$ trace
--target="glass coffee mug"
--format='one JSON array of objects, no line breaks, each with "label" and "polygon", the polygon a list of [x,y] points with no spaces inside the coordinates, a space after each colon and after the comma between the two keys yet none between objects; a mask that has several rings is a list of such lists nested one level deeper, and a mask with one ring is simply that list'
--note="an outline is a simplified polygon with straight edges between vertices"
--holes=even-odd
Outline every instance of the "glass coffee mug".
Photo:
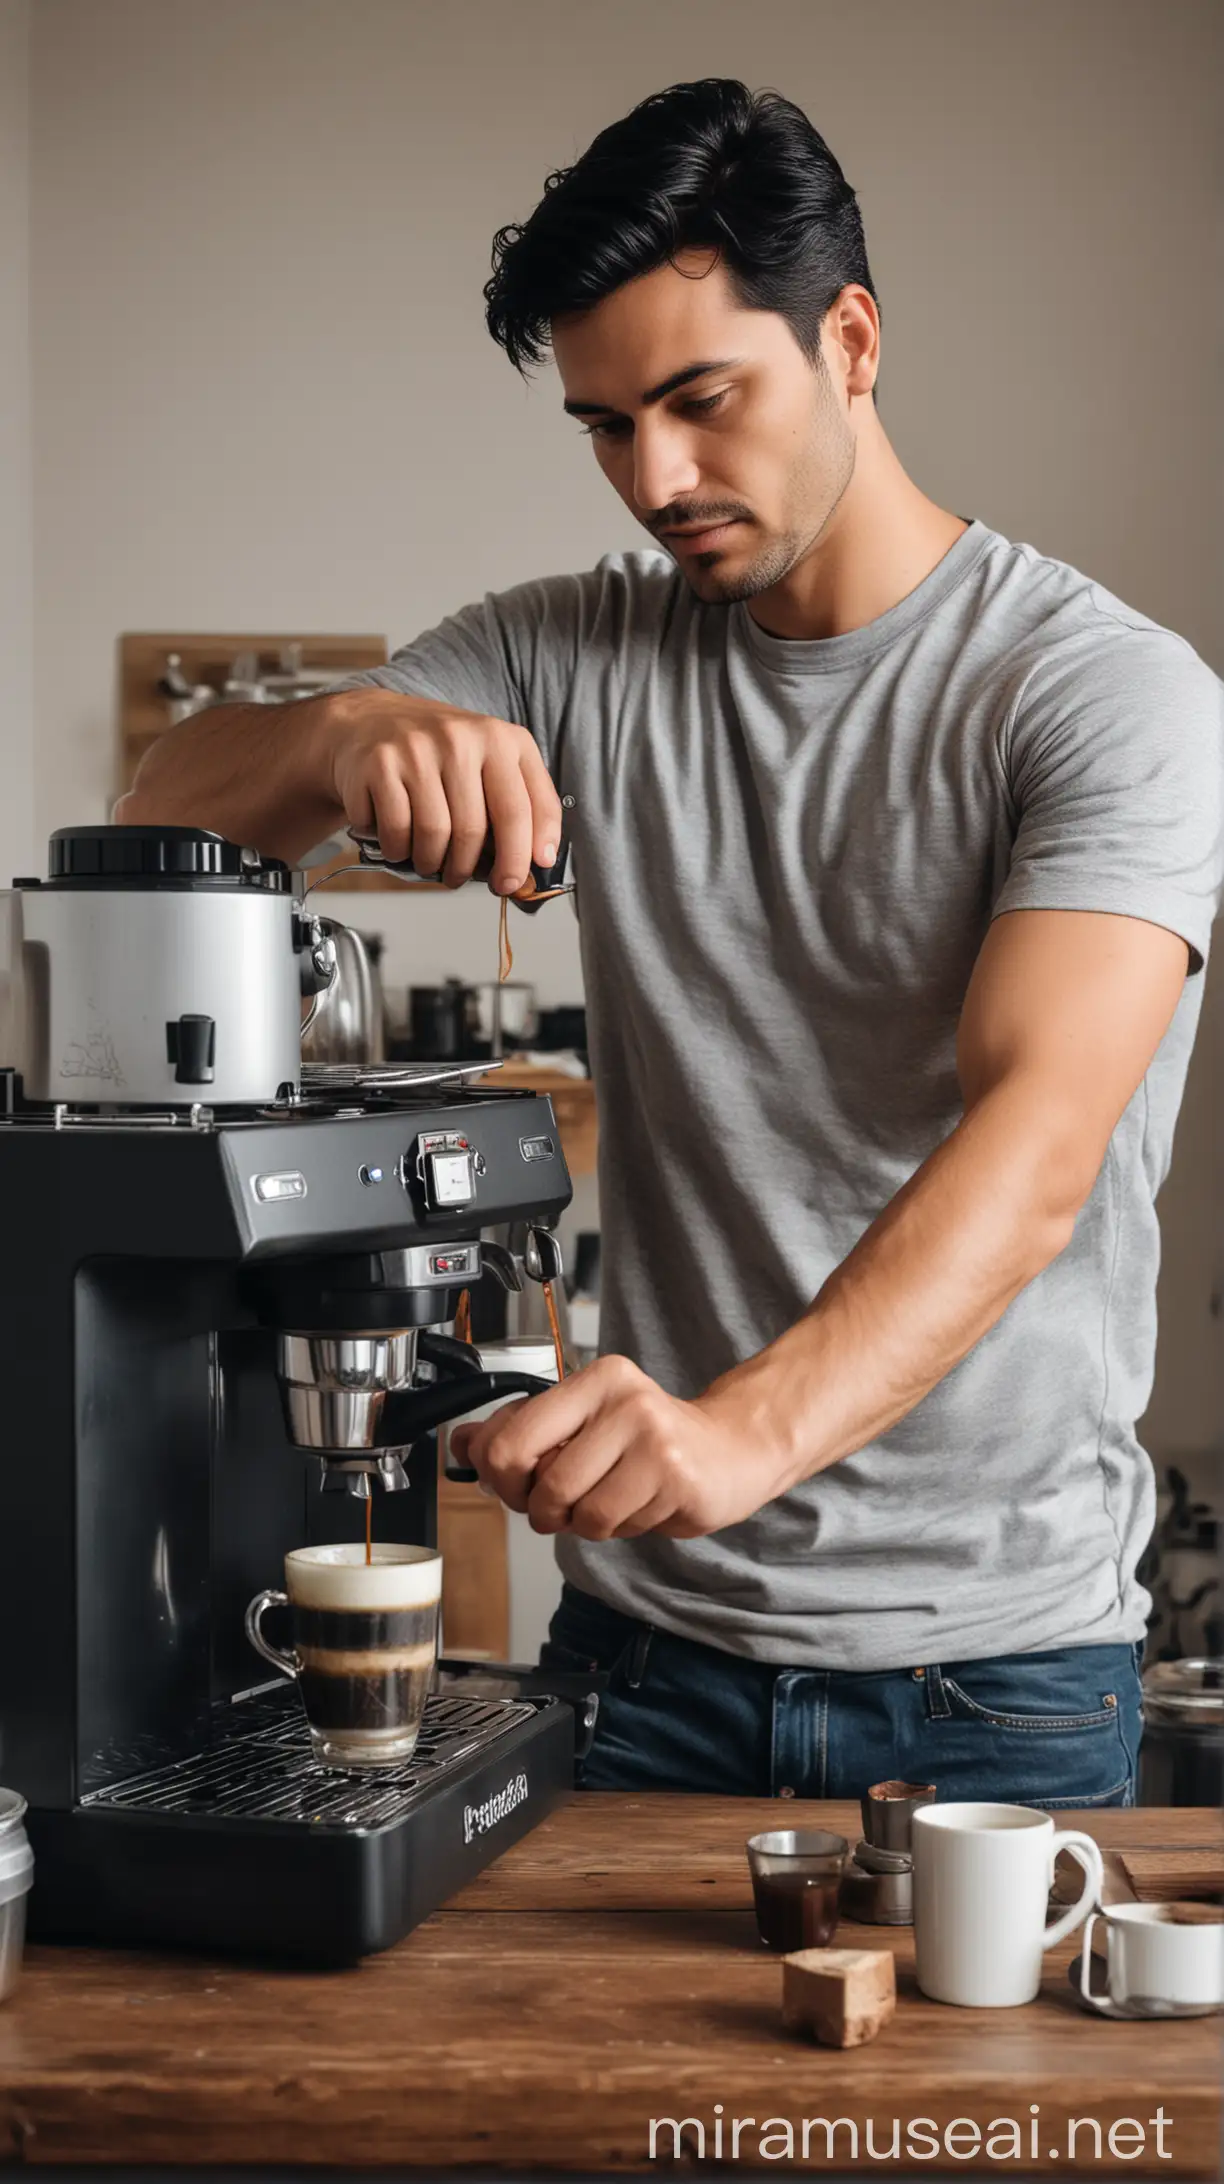
[{"label": "glass coffee mug", "polygon": [[[248,1639],[264,1660],[299,1684],[315,1759],[325,1767],[344,1771],[404,1763],[415,1748],[436,1665],[442,1568],[441,1554],[426,1547],[389,1542],[374,1544],[369,1565],[363,1543],[300,1547],[285,1555],[285,1590],[264,1590],[251,1601],[244,1620]],[[273,1606],[290,1608],[292,1644],[284,1651],[264,1638],[261,1626],[264,1611]]]}]

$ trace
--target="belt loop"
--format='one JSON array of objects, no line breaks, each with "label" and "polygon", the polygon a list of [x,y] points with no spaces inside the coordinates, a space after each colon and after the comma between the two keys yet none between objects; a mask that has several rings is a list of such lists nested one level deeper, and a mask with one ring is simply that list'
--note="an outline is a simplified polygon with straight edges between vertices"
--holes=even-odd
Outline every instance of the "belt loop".
[{"label": "belt loop", "polygon": [[633,1640],[626,1670],[626,1684],[631,1689],[638,1690],[644,1678],[650,1649],[655,1630],[654,1625],[639,1625]]},{"label": "belt loop", "polygon": [[923,1673],[923,1679],[926,1691],[928,1716],[932,1718],[950,1718],[951,1710],[939,1664],[927,1664]]}]

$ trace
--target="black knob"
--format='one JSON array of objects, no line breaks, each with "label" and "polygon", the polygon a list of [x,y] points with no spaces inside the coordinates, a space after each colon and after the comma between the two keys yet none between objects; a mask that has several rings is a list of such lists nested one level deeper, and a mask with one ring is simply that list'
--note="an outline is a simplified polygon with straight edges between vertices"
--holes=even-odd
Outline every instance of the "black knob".
[{"label": "black knob", "polygon": [[216,1033],[215,1019],[199,1014],[185,1014],[166,1023],[167,1060],[175,1065],[175,1082],[182,1084],[208,1084],[214,1080]]}]

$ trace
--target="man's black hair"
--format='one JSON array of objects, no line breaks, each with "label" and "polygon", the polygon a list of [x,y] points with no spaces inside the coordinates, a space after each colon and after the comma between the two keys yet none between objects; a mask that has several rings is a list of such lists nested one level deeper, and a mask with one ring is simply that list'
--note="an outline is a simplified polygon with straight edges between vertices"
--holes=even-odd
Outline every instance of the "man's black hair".
[{"label": "man's black hair", "polygon": [[795,104],[772,91],[753,93],[737,79],[706,78],[657,92],[598,135],[574,166],[549,174],[543,196],[526,222],[501,228],[493,243],[493,273],[484,290],[489,331],[521,373],[546,354],[553,319],[591,307],[627,282],[694,248],[716,248],[742,304],[784,316],[806,355],[818,358],[820,325],[841,288],[858,282],[874,295],[856,196],[822,137]]}]

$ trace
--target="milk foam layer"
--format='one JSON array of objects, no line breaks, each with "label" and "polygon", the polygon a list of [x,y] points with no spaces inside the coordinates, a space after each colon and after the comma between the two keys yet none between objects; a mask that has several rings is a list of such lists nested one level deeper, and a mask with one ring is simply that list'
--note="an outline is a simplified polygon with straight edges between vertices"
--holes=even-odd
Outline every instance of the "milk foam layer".
[{"label": "milk foam layer", "polygon": [[390,1611],[430,1606],[441,1598],[442,1557],[435,1550],[393,1542],[375,1542],[370,1566],[366,1565],[364,1544],[350,1543],[294,1549],[285,1558],[286,1589],[294,1603],[323,1610]]}]

